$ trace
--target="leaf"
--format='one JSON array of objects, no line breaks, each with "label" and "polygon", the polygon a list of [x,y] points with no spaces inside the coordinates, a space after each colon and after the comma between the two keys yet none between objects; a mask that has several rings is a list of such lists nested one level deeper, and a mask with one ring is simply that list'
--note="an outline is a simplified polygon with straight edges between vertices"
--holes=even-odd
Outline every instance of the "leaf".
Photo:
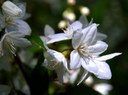
[{"label": "leaf", "polygon": [[36,35],[30,35],[32,36],[27,38],[31,41],[32,45],[32,47],[30,47],[30,50],[34,52],[37,52],[39,50],[43,50],[41,51],[45,50],[44,44],[42,40],[41,41],[40,36]]}]

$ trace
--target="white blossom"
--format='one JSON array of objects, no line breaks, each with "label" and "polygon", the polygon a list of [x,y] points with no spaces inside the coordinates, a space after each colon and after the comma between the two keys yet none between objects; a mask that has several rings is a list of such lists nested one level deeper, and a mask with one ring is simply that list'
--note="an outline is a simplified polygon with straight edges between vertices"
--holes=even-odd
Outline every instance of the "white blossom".
[{"label": "white blossom", "polygon": [[98,40],[96,40],[97,29],[97,25],[95,24],[96,23],[92,24],[83,29],[84,30],[74,32],[72,40],[72,45],[74,49],[71,53],[70,56],[70,68],[73,69],[77,69],[81,67],[81,66],[85,69],[85,73],[83,73],[83,77],[82,78],[78,84],[80,83],[87,77],[88,73],[92,73],[98,77],[98,78],[103,79],[110,79],[111,77],[111,72],[109,66],[105,61],[121,54],[122,53],[115,53],[108,55],[100,57],[99,55],[105,51],[106,51],[106,50],[108,46],[105,42]]},{"label": "white blossom", "polygon": [[51,70],[55,70],[57,74],[58,78],[61,83],[63,83],[64,78],[63,80],[65,72],[69,72],[68,68],[67,61],[63,54],[54,50],[47,48],[47,50],[48,51],[44,52],[45,59],[43,65],[44,66],[47,68]]},{"label": "white blossom", "polygon": [[[60,41],[65,40],[71,39],[74,31],[80,30],[82,28],[82,24],[78,21],[74,22],[70,25],[64,30],[64,33],[53,34],[56,33],[54,31],[50,26],[46,25],[45,28],[44,33],[46,37],[45,39],[45,41],[47,37],[47,44],[49,44]],[[40,37],[43,39],[44,39],[44,37]]]},{"label": "white blossom", "polygon": [[10,1],[5,1],[2,6],[2,13],[0,13],[0,33],[2,34],[0,38],[0,56],[2,56],[6,53],[9,53],[10,51],[15,55],[16,48],[19,47],[26,47],[32,44],[31,43],[30,41],[29,41],[25,38],[23,38],[27,35],[30,35],[31,33],[31,29],[27,23],[23,20],[25,15],[25,8],[26,8],[24,3],[20,3],[17,5],[13,3]]},{"label": "white blossom", "polygon": [[11,53],[9,52],[10,50],[12,54],[13,53],[15,56],[16,48],[17,47],[23,47],[23,48],[28,46],[31,45],[31,42],[29,41],[25,38],[24,39],[24,35],[20,33],[13,31],[11,32],[6,32],[2,37],[0,41],[0,56],[3,56],[4,53]]},{"label": "white blossom", "polygon": [[[8,32],[12,31],[16,31],[21,33],[25,35],[30,35],[31,33],[31,29],[27,23],[23,20],[21,19],[24,19],[25,14],[26,16],[25,9],[26,7],[24,3],[20,3],[17,5],[14,4],[10,1],[5,1],[2,6],[2,11],[4,12],[0,14],[0,18],[3,20],[0,21],[1,27],[0,27],[1,29],[0,30],[4,29],[3,28],[7,29]],[[20,15],[17,15],[19,13],[20,11]],[[17,14],[16,13],[17,11]]]},{"label": "white blossom", "polygon": [[5,15],[13,16],[16,17],[14,16],[19,16],[22,12],[22,10],[20,8],[10,1],[5,1],[2,6],[3,13],[5,13]]}]

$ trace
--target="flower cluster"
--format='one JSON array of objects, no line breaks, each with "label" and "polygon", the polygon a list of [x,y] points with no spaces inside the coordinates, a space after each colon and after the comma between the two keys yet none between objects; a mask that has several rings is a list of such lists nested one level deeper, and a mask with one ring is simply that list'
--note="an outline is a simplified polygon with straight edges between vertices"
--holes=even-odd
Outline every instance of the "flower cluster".
[{"label": "flower cluster", "polygon": [[26,12],[25,5],[24,3],[19,3],[15,4],[10,1],[5,1],[2,5],[2,11],[0,13],[0,56],[4,56],[2,55],[7,54],[11,52],[11,53],[15,54],[16,48],[17,47],[25,47],[31,45],[31,42],[29,41],[25,38],[23,38],[27,35],[30,35],[31,33],[31,28],[29,26],[24,20],[26,17],[25,10]]},{"label": "flower cluster", "polygon": [[[45,54],[44,52],[45,60],[43,64],[45,67],[51,70],[55,70],[57,74],[58,78],[61,83],[74,83],[77,79],[77,84],[79,84],[88,77],[91,73],[95,75],[97,78],[104,79],[110,79],[112,75],[111,76],[111,71],[109,65],[105,62],[110,59],[111,59],[116,56],[120,55],[122,53],[114,53],[102,56],[100,56],[102,53],[106,51],[108,47],[107,43],[106,43],[102,40],[107,36],[103,34],[98,32],[97,31],[98,24],[92,22],[88,23],[85,16],[81,16],[79,20],[72,23],[68,25],[67,29],[64,30],[64,33],[61,33],[55,34],[55,31],[48,25],[45,26],[44,32],[45,36],[41,36],[41,37],[45,44],[46,50]],[[68,44],[67,48],[66,49],[62,42],[62,44],[61,43],[63,50],[61,50],[57,49],[56,42],[57,43],[61,42],[64,41],[68,43],[70,43],[70,45]]]}]

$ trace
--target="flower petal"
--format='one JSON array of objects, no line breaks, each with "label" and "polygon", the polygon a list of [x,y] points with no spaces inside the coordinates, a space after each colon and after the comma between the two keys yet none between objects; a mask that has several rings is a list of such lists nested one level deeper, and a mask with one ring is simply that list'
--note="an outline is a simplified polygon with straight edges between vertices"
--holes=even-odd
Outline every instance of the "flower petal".
[{"label": "flower petal", "polygon": [[11,39],[14,44],[14,46],[19,47],[27,47],[31,45],[31,42],[25,38],[13,38]]},{"label": "flower petal", "polygon": [[109,65],[105,62],[97,62],[98,72],[97,74],[94,74],[98,77],[96,78],[105,79],[111,79],[112,73],[111,75],[111,71]]},{"label": "flower petal", "polygon": [[96,39],[97,40],[103,40],[107,38],[107,35],[103,34],[104,33],[97,32]]},{"label": "flower petal", "polygon": [[92,24],[85,28],[81,31],[83,34],[84,38],[82,42],[82,44],[86,44],[85,43],[88,45],[92,44],[96,36],[97,28],[97,26],[94,22],[94,24]]},{"label": "flower petal", "polygon": [[123,54],[121,53],[114,53],[106,55],[96,58],[96,60],[103,61],[105,61],[113,58],[117,56]]},{"label": "flower petal", "polygon": [[88,26],[89,22],[88,23],[87,17],[82,15],[83,16],[80,16],[79,20],[84,26],[84,27]]},{"label": "flower petal", "polygon": [[12,31],[16,31],[22,34],[26,35],[30,35],[31,33],[31,29],[27,23],[25,21],[21,20],[16,20],[13,24],[7,27],[7,31],[9,32]]},{"label": "flower petal", "polygon": [[[97,64],[96,64],[94,60],[89,60],[89,61],[86,59],[81,58],[81,64],[84,69],[91,73],[96,74],[97,74],[98,70]],[[88,61],[88,62],[87,63],[87,61]]]},{"label": "flower petal", "polygon": [[55,34],[55,33],[54,29],[50,26],[49,25],[45,25],[44,31],[44,35],[47,36]]},{"label": "flower petal", "polygon": [[88,71],[84,70],[84,72],[80,80],[77,85],[78,85],[84,80],[87,78],[88,78],[88,73],[89,75]]},{"label": "flower petal", "polygon": [[73,29],[74,31],[78,30],[82,28],[82,23],[80,21],[76,21],[72,23],[69,27]]},{"label": "flower petal", "polygon": [[97,41],[96,44],[88,47],[88,52],[92,55],[98,55],[102,53],[106,50],[108,46],[105,42],[101,41]]},{"label": "flower petal", "polygon": [[70,69],[75,69],[80,68],[81,64],[80,66],[80,57],[77,51],[75,50],[73,50],[70,55]]},{"label": "flower petal", "polygon": [[83,33],[79,31],[75,31],[77,32],[74,32],[72,39],[72,45],[74,49],[77,49],[80,45],[83,40]]},{"label": "flower petal", "polygon": [[49,35],[48,37],[50,40],[46,43],[49,44],[60,41],[69,39],[65,33],[57,33],[59,34]]}]

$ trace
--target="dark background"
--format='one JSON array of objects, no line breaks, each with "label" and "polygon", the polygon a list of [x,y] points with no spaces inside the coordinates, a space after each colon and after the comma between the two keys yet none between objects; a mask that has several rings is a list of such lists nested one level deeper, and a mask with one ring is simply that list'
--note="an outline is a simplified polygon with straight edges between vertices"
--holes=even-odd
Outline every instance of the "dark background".
[{"label": "dark background", "polygon": [[[99,31],[107,35],[108,36],[105,40],[108,44],[109,45],[108,50],[103,54],[107,54],[116,52],[120,52],[123,54],[122,55],[108,61],[107,61],[110,66],[112,73],[112,79],[108,81],[104,81],[110,83],[113,87],[114,88],[110,91],[109,95],[128,95],[128,45],[128,0],[76,0],[76,4],[74,5],[69,5],[66,0],[21,0],[26,2],[27,4],[27,12],[31,14],[30,18],[26,20],[29,24],[32,29],[32,34],[37,34],[42,35],[43,33],[44,28],[45,24],[48,24],[53,27],[56,31],[57,32],[61,32],[62,30],[58,28],[58,24],[60,20],[64,19],[62,15],[62,14],[67,8],[71,8],[75,13],[76,17],[76,19],[79,19],[80,15],[81,15],[79,10],[78,9],[79,6],[85,6],[89,8],[90,9],[90,13],[87,17],[89,21],[93,18],[93,22],[100,24],[98,27]],[[87,95],[100,95],[96,93],[98,92],[93,92],[93,90],[89,87],[84,85],[80,85],[76,87],[74,86],[70,86],[66,87],[66,90],[59,89],[61,94],[60,95]],[[0,82],[3,84],[8,84],[6,80],[8,80],[8,73],[4,71],[6,70],[1,70],[0,78],[1,80]],[[96,82],[98,81],[99,83],[103,81],[104,82],[103,80],[97,79],[94,76],[94,81]],[[39,80],[44,82],[44,76],[43,78],[39,78],[43,80]],[[36,67],[34,68],[35,71],[39,72],[41,71],[35,70]],[[36,84],[37,88],[39,87],[38,83]],[[44,84],[41,88],[45,87],[45,85]],[[11,67],[15,69],[15,66]],[[13,93],[16,91],[10,91]],[[7,71],[10,72],[12,75],[11,71]],[[44,90],[45,94],[47,95],[45,91]],[[21,91],[19,90],[19,92],[23,92]],[[17,70],[12,69],[15,71]],[[24,78],[23,80],[20,81],[24,81]],[[4,72],[5,74],[2,73]],[[25,94],[20,94],[23,95]]]}]

